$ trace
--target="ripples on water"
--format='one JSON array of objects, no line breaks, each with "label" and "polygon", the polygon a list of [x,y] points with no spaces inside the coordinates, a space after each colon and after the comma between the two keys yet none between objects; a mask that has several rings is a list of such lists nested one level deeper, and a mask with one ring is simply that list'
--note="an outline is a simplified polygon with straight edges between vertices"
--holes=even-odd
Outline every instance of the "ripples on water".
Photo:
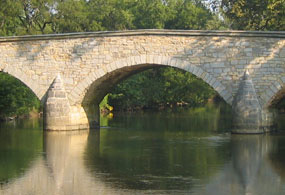
[{"label": "ripples on water", "polygon": [[[43,132],[40,120],[29,120],[0,124],[0,194],[57,194],[168,194],[238,194],[285,194],[285,133],[269,135],[231,135],[229,132],[231,124],[231,119],[229,113],[219,107],[206,107],[182,112],[146,113],[118,114],[112,119],[102,118],[101,123],[108,128],[103,128],[99,131],[84,131],[69,133]],[[278,128],[283,129],[282,122]]]}]

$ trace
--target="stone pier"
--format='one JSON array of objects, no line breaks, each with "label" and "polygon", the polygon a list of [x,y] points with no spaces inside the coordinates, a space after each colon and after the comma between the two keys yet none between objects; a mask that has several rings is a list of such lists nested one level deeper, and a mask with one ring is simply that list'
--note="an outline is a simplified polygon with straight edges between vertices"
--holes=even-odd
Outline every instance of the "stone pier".
[{"label": "stone pier", "polygon": [[95,113],[91,106],[84,108],[80,105],[76,105],[70,106],[69,100],[67,97],[60,75],[57,75],[49,89],[47,93],[46,102],[44,106],[44,129],[50,131],[58,131],[79,130],[97,128],[99,128],[99,112]]},{"label": "stone pier", "polygon": [[237,93],[234,99],[232,107],[233,115],[233,126],[232,133],[245,134],[252,134],[263,133],[268,132],[272,128],[274,119],[273,115],[268,108],[262,108],[259,101],[252,81],[250,75],[247,70],[244,74]]}]

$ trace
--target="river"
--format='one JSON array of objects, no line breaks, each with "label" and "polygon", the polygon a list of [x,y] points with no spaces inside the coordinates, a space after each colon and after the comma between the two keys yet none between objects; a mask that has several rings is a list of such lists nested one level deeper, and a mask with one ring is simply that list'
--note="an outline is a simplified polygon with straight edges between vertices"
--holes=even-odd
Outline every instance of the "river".
[{"label": "river", "polygon": [[[207,107],[184,110],[167,110],[159,112],[152,112],[116,114],[112,117],[101,117],[102,128],[98,130],[59,133],[55,132],[43,132],[42,127],[42,120],[20,120],[0,124],[0,195],[39,195],[43,194],[50,195],[121,194],[183,194],[240,195],[285,194],[285,132],[262,135],[230,135],[231,120],[230,109],[218,106],[205,106]],[[281,131],[284,126],[280,117],[278,127]]]}]

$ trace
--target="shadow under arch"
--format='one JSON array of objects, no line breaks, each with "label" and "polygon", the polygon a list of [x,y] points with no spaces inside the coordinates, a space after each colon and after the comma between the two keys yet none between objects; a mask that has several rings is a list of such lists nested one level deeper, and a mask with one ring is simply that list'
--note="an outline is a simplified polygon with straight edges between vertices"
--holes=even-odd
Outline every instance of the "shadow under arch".
[{"label": "shadow under arch", "polygon": [[69,96],[70,104],[73,105],[82,105],[82,106],[86,113],[89,121],[94,121],[94,115],[96,115],[95,121],[99,122],[99,104],[106,94],[110,91],[113,86],[128,77],[132,75],[148,69],[160,67],[172,67],[180,69],[191,73],[201,79],[208,84],[230,105],[231,105],[233,98],[231,92],[216,78],[200,67],[194,66],[190,62],[170,57],[155,55],[142,55],[138,56],[134,56],[117,60],[113,62],[102,68],[100,68],[93,72],[76,86],[71,92]]},{"label": "shadow under arch", "polygon": [[264,92],[267,96],[267,100],[265,101],[263,109],[266,110],[267,110],[271,113],[272,117],[272,123],[277,131],[283,131],[284,126],[282,120],[284,114],[285,108],[284,99],[285,101],[285,78],[283,83],[283,81],[274,81],[276,82]]},{"label": "shadow under arch", "polygon": [[265,97],[264,98],[264,104],[263,104],[265,108],[267,108],[274,107],[285,95],[285,76],[284,78],[284,82],[283,79],[275,81],[271,86],[267,88],[261,96]]}]

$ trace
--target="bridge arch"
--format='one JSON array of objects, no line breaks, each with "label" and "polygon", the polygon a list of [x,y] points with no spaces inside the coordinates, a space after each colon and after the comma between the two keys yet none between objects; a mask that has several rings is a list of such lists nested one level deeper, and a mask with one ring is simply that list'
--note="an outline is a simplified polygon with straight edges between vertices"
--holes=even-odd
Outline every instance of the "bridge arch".
[{"label": "bridge arch", "polygon": [[[192,65],[191,62],[179,59],[179,58],[165,56],[155,55],[142,55],[138,56],[134,56],[120,59],[109,64],[104,68],[100,68],[93,72],[76,86],[71,92],[69,98],[71,106],[72,105],[80,104],[87,105],[92,102],[94,104],[94,98],[91,97],[95,95],[95,103],[99,103],[108,92],[109,89],[115,84],[127,77],[133,74],[150,68],[168,66],[173,67],[184,70],[193,74],[204,81],[212,87],[227,103],[231,105],[233,99],[232,94],[228,90],[220,81],[204,70],[200,67]],[[102,89],[101,85],[104,86],[105,89]]]},{"label": "bridge arch", "polygon": [[33,79],[30,78],[22,72],[17,69],[16,68],[11,66],[8,66],[0,70],[0,72],[3,72],[8,74],[14,77],[19,80],[33,92],[37,97],[40,101],[42,101],[45,93],[43,90],[39,90],[42,88],[38,85],[38,83],[31,80]]},{"label": "bridge arch", "polygon": [[277,103],[284,97],[285,97],[285,77],[281,77],[281,79],[279,79],[273,82],[265,91],[262,95],[261,97],[262,99],[262,103],[264,108],[268,108],[271,107]]}]

